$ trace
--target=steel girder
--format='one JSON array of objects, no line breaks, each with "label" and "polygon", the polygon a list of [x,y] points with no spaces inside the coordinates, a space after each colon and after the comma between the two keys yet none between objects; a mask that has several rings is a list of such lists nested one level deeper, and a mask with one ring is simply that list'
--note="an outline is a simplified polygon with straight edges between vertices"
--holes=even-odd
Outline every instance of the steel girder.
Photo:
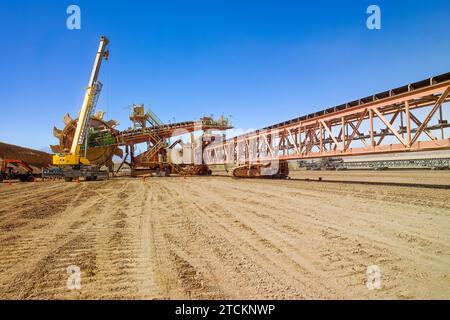
[{"label": "steel girder", "polygon": [[[337,107],[249,133],[223,141],[218,141],[208,146],[202,153],[206,164],[245,163],[254,163],[277,160],[288,160],[344,156],[349,156],[396,152],[419,151],[438,149],[450,149],[450,141],[445,132],[449,125],[444,118],[444,110],[450,100],[450,80],[447,74],[440,76],[443,81],[437,83],[432,78],[427,82],[421,81],[419,89],[411,85],[400,93],[391,90],[385,95],[375,95],[370,99],[360,99],[355,107],[350,103],[341,107]],[[431,120],[437,120],[437,124],[431,124]],[[436,137],[437,130],[440,137]]]}]

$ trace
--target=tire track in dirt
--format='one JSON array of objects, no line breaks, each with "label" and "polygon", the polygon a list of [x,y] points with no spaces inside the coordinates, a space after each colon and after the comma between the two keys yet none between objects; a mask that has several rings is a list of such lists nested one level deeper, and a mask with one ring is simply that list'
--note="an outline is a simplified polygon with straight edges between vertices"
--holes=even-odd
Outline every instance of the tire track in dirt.
[{"label": "tire track in dirt", "polygon": [[[8,187],[0,186],[0,205],[8,206],[9,211],[0,215],[0,298],[56,299],[175,299],[204,299],[227,298],[233,299],[364,298],[448,298],[450,294],[450,248],[448,191],[387,187],[380,190],[372,186],[310,184],[306,182],[272,180],[268,181],[227,179],[211,177],[187,178],[122,179],[76,184],[56,182]],[[367,265],[378,264],[382,269],[382,290],[368,291],[365,286]],[[80,266],[82,274],[82,290],[70,292],[66,286],[68,265]],[[401,201],[395,202],[395,195],[401,196]]]},{"label": "tire track in dirt", "polygon": [[[233,204],[237,202],[226,202],[220,206],[214,205],[202,207],[199,202],[193,201],[199,210],[213,220],[213,224],[223,227],[222,233],[224,232],[235,237],[232,241],[241,243],[240,250],[245,254],[255,261],[255,266],[269,273],[269,278],[276,279],[277,286],[283,286],[274,290],[274,283],[270,283],[266,284],[266,294],[271,298],[280,296],[298,298],[312,297],[319,298],[326,295],[330,296],[332,293],[328,285],[324,284],[319,285],[316,277],[314,291],[311,290],[312,281],[310,279],[311,266],[306,261],[304,257],[287,255],[282,243],[276,243],[270,240],[270,234],[274,235],[270,228],[266,228],[263,232],[257,232],[256,229],[261,229],[262,226],[260,221],[254,220],[249,223],[249,218],[244,218],[235,212],[243,211],[241,207]],[[214,192],[209,188],[202,191],[204,195],[207,191],[214,199]],[[299,257],[302,262],[298,261]],[[313,296],[310,292],[314,292]]]},{"label": "tire track in dirt", "polygon": [[[332,281],[323,277],[323,273],[314,266],[313,252],[307,250],[304,242],[300,241],[298,234],[289,234],[289,230],[283,227],[279,227],[274,219],[268,219],[269,215],[262,215],[254,204],[249,203],[248,198],[244,199],[227,195],[217,196],[218,192],[212,192],[209,188],[210,196],[208,199],[213,205],[225,201],[226,205],[222,207],[222,210],[228,213],[230,220],[239,221],[241,228],[254,240],[253,245],[259,252],[267,251],[267,256],[271,256],[276,262],[277,267],[289,274],[292,280],[297,279],[300,283],[311,282],[311,278],[317,287],[315,289],[317,292],[320,285],[324,291],[323,295],[331,296],[337,289],[332,287]],[[203,193],[207,191],[203,185],[199,184],[203,191]],[[214,208],[214,212],[220,212],[220,211]]]},{"label": "tire track in dirt", "polygon": [[[254,248],[249,250],[250,245],[246,243],[242,246],[242,230],[237,230],[239,232],[235,238],[230,237],[233,231],[226,228],[226,224],[234,225],[226,220],[223,223],[219,221],[215,221],[212,217],[208,216],[206,210],[200,207],[190,204],[190,200],[186,200],[182,209],[185,216],[188,213],[194,213],[195,222],[200,226],[199,230],[204,230],[210,235],[216,236],[216,239],[210,237],[207,239],[208,243],[221,241],[221,244],[213,248],[214,252],[219,251],[223,248],[221,255],[218,259],[222,265],[230,263],[229,268],[236,271],[236,266],[241,266],[238,271],[241,273],[238,275],[233,275],[235,279],[239,279],[243,282],[239,284],[230,281],[230,275],[222,273],[220,275],[222,281],[225,288],[230,286],[231,282],[235,286],[230,291],[234,290],[234,295],[238,291],[246,291],[243,284],[249,284],[242,280],[246,266],[250,266],[253,271],[244,275],[248,277],[248,281],[256,283],[251,289],[260,288],[261,292],[261,296],[271,297],[276,296],[282,296],[284,290],[294,290],[290,285],[284,287],[280,286],[277,291],[273,290],[278,284],[272,283],[266,281],[272,277],[267,272],[267,265],[274,261],[263,255],[265,259],[261,261],[255,258],[260,252]],[[233,255],[237,261],[232,261],[222,259],[226,255]],[[200,244],[199,251],[209,247]],[[218,211],[223,220],[223,212]],[[255,277],[255,274],[260,274],[260,277]],[[280,273],[278,268],[278,272],[274,272],[276,275]],[[189,198],[193,193],[189,192]],[[223,229],[217,227],[217,226],[225,227]],[[218,240],[219,235],[223,235]],[[284,278],[286,284],[288,280]]]},{"label": "tire track in dirt", "polygon": [[[317,220],[318,215],[314,207],[318,205],[327,206],[320,215],[322,219],[327,219],[327,213],[341,207],[340,213],[342,218],[354,219],[356,217],[355,212],[358,212],[357,217],[359,221],[364,220],[368,225],[376,223],[380,216],[376,214],[376,203],[373,201],[355,202],[354,197],[346,197],[337,201],[333,202],[333,204],[327,204],[322,194],[318,194],[315,196],[316,200],[313,207],[311,208],[315,214],[305,214],[315,220]],[[421,232],[417,225],[409,226],[398,221],[395,224],[393,219],[390,221],[386,220],[383,224],[383,227],[392,233],[402,227],[403,231],[407,231],[412,236],[420,236],[419,242],[429,245],[432,243],[441,247],[448,247],[448,241],[435,237],[428,237]],[[292,218],[290,214],[283,214],[283,212],[288,212],[295,208],[293,201],[283,193],[278,196],[284,199],[277,202],[277,206],[272,205],[271,201],[269,199],[268,201],[269,195],[265,193],[263,197],[257,197],[259,202],[258,203],[248,199],[242,204],[245,206],[256,205],[260,204],[267,208],[280,211],[279,215],[283,215],[283,218],[288,219]],[[361,208],[351,208],[354,209],[345,211],[345,205],[350,202],[357,206],[361,203]],[[224,193],[226,198],[231,199],[231,194]],[[326,221],[329,223],[326,225],[330,225],[335,221],[331,219]],[[429,212],[432,212],[436,214],[436,208]],[[431,225],[429,226],[436,227],[441,224]],[[395,215],[395,210],[390,212]],[[402,213],[401,218],[405,218]],[[430,208],[422,208],[426,209]]]},{"label": "tire track in dirt", "polygon": [[[414,265],[417,258],[417,246],[412,248],[400,245],[391,237],[381,238],[375,235],[371,225],[367,227],[369,237],[365,237],[366,230],[348,233],[349,226],[340,219],[335,219],[341,213],[330,205],[329,209],[324,208],[324,203],[318,201],[311,206],[313,215],[305,215],[312,220],[303,221],[307,231],[313,225],[324,226],[312,233],[308,232],[307,237],[319,244],[324,244],[324,240],[329,239],[328,245],[322,248],[325,257],[331,258],[336,266],[335,270],[344,269],[350,270],[345,274],[337,274],[332,277],[343,278],[351,277],[355,279],[349,284],[353,287],[358,286],[366,293],[364,286],[364,278],[365,268],[375,261],[386,266],[385,271],[392,271],[386,273],[385,279],[396,278],[401,274],[403,275],[395,281],[396,292],[392,291],[393,296],[401,296],[405,290],[404,283],[410,283],[409,279],[414,279],[416,273],[420,273],[421,277],[427,273],[425,268],[419,272],[415,268],[410,272],[411,268],[398,267],[404,264]],[[240,195],[246,194],[246,190],[241,190],[233,196],[233,192],[226,190],[227,184],[208,186],[208,194],[224,194],[230,204],[241,203],[243,208],[247,208],[246,212],[255,213],[256,204]],[[284,222],[289,223],[289,215],[281,213],[293,211],[298,205],[287,203],[288,199],[280,200],[276,192],[277,196],[276,203],[282,203],[278,209],[273,211],[273,215],[278,217],[282,214]],[[434,271],[444,275],[448,264],[448,256],[439,257],[434,253],[427,256],[427,260],[435,261]],[[266,193],[266,197],[256,197],[266,212],[270,204]],[[351,213],[347,216],[359,217],[353,223],[359,223],[360,212],[350,209]],[[432,247],[440,247],[443,251],[447,247],[435,239]],[[420,262],[425,266],[429,264],[422,258]],[[317,234],[322,234],[322,239],[318,240]],[[385,280],[386,289],[389,287],[389,282]],[[247,194],[252,194],[250,190],[256,189],[251,187]],[[426,242],[428,251],[431,246]],[[439,291],[443,290],[444,286],[440,286]],[[399,224],[395,230],[401,229]],[[367,260],[366,265],[360,263]],[[317,211],[316,207],[320,207],[320,211]],[[295,225],[295,218],[291,223]],[[259,225],[252,222],[252,226]],[[266,186],[264,193],[269,189]],[[328,215],[333,219],[328,220]],[[281,229],[278,234],[283,234]],[[245,185],[240,182],[240,186]],[[342,261],[347,261],[343,265]],[[388,295],[388,290],[384,293]],[[380,225],[380,222],[374,224]],[[371,205],[365,204],[366,207]],[[334,248],[329,250],[326,248]]]},{"label": "tire track in dirt", "polygon": [[[198,235],[191,224],[188,213],[184,211],[180,211],[184,199],[177,196],[172,189],[161,186],[158,180],[152,180],[151,188],[153,196],[152,207],[152,223],[154,235],[155,251],[155,255],[159,276],[161,282],[160,287],[165,289],[165,294],[173,298],[189,299],[190,298],[213,298],[224,297],[219,287],[213,283],[217,281],[211,273],[213,269],[210,265],[204,263],[204,252],[194,245],[193,241]],[[165,195],[166,201],[160,196]]]},{"label": "tire track in dirt", "polygon": [[[66,285],[67,274],[66,268],[72,264],[77,265],[82,269],[83,277],[86,283],[91,283],[90,279],[94,276],[96,271],[95,260],[96,256],[93,248],[98,232],[94,227],[99,218],[97,198],[91,199],[87,196],[93,188],[100,188],[107,183],[100,182],[95,184],[81,184],[77,193],[67,194],[68,204],[68,209],[61,214],[49,217],[52,222],[42,229],[33,229],[14,246],[13,251],[7,250],[2,252],[2,261],[12,262],[0,275],[0,290],[6,298],[36,298],[43,297],[54,298],[69,297],[74,298],[78,297],[67,290]],[[89,292],[89,284],[84,289]]]}]

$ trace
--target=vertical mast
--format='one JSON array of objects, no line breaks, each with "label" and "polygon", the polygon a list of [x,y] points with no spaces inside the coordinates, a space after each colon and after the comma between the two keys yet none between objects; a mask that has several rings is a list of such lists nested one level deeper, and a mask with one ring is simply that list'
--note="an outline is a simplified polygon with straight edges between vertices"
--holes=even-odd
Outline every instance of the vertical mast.
[{"label": "vertical mast", "polygon": [[84,141],[80,141],[84,134],[86,129],[86,125],[93,105],[93,100],[95,93],[95,88],[101,65],[103,59],[104,57],[106,61],[108,57],[108,52],[106,48],[109,43],[109,41],[106,37],[102,36],[100,42],[98,50],[95,59],[94,64],[86,91],[83,103],[79,115],[77,125],[70,152],[72,154],[78,154],[80,145]]}]

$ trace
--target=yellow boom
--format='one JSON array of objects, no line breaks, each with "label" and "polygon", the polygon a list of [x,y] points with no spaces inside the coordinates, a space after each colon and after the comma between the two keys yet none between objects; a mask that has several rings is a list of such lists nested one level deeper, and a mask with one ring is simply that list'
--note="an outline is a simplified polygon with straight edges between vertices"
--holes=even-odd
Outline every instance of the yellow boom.
[{"label": "yellow boom", "polygon": [[100,40],[100,44],[95,59],[94,64],[86,91],[83,103],[79,115],[76,129],[69,154],[55,155],[53,157],[53,164],[58,166],[65,165],[89,165],[89,160],[80,156],[80,150],[86,135],[88,121],[93,108],[97,81],[103,57],[107,61],[109,53],[106,48],[110,41],[106,37],[102,36]]}]

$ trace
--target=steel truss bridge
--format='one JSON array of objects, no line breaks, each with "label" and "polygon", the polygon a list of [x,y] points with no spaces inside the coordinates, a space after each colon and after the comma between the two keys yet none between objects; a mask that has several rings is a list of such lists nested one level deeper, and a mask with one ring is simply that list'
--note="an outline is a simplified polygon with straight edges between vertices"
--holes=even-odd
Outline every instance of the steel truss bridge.
[{"label": "steel truss bridge", "polygon": [[450,149],[450,139],[447,132],[449,125],[444,112],[450,100],[450,73],[447,73],[327,109],[258,130],[223,141],[216,141],[204,149],[203,157],[206,164],[243,164],[260,163],[276,160],[288,160],[365,155],[385,153],[422,151],[427,150]]}]

